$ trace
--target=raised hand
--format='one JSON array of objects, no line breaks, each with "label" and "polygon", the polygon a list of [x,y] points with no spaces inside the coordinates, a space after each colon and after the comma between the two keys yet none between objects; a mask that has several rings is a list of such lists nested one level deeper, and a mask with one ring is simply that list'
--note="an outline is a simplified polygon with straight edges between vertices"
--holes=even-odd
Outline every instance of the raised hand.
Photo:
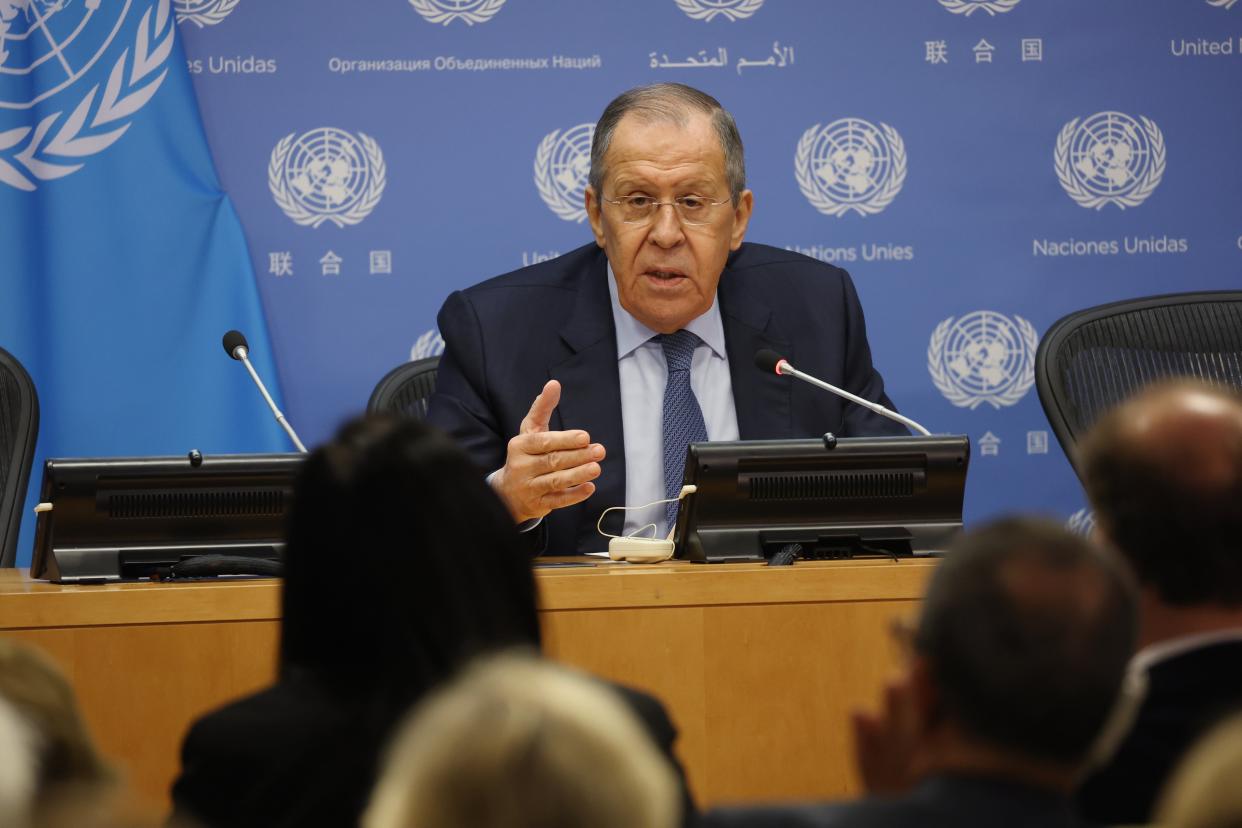
[{"label": "raised hand", "polygon": [[561,388],[559,381],[550,380],[536,398],[521,424],[519,433],[508,442],[505,466],[492,476],[491,485],[503,499],[517,523],[540,518],[552,511],[584,501],[595,492],[594,480],[601,472],[600,464],[606,453],[602,445],[591,442],[589,434],[584,430],[549,431],[550,418],[560,400]]}]

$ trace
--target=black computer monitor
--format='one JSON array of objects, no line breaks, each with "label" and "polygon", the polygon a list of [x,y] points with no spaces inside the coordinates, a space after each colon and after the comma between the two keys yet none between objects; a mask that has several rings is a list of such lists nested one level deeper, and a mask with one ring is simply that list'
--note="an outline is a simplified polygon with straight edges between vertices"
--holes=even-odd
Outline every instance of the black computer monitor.
[{"label": "black computer monitor", "polygon": [[32,576],[64,583],[100,582],[158,577],[180,562],[206,555],[278,560],[296,476],[304,454],[191,455],[175,457],[51,459],[45,463],[40,496],[43,505],[37,517]]},{"label": "black computer monitor", "polygon": [[677,557],[700,562],[750,561],[767,559],[779,550],[799,543],[802,558],[840,558],[873,555],[895,556],[938,553],[961,527],[965,481],[969,458],[969,439],[964,436],[830,438],[778,440],[694,443],[689,447],[685,480],[698,488],[682,502],[676,525]]}]

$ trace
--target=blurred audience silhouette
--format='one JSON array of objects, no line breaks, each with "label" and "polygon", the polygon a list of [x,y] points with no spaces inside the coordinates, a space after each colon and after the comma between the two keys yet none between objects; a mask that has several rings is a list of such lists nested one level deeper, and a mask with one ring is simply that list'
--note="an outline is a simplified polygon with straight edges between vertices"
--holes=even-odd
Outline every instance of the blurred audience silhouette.
[{"label": "blurred audience silhouette", "polygon": [[1229,390],[1189,381],[1170,381],[1151,386],[1101,418],[1082,445],[1086,489],[1094,509],[1099,537],[1122,554],[1137,576],[1140,594],[1140,650],[1130,668],[1135,680],[1145,685],[1144,699],[1111,759],[1088,778],[1079,794],[1083,813],[1093,821],[1112,824],[1149,822],[1154,798],[1183,751],[1215,722],[1242,703],[1242,401]]},{"label": "blurred audience silhouette", "polygon": [[482,661],[447,688],[422,704],[398,739],[363,825],[368,828],[674,828],[680,822],[681,804],[674,772],[624,703],[607,686],[571,671],[527,656],[508,654]]},{"label": "blurred audience silhouette", "polygon": [[[333,440],[310,454],[297,480],[287,536],[279,676],[274,685],[205,716],[192,726],[182,748],[182,774],[173,787],[174,816],[194,818],[209,828],[357,824],[375,780],[378,760],[396,725],[412,704],[478,655],[519,645],[538,650],[540,634],[531,564],[509,514],[468,458],[446,437],[422,423],[376,415],[347,423]],[[671,751],[676,732],[657,700],[633,691],[623,691],[662,749]]]},{"label": "blurred audience silhouette", "polygon": [[917,627],[908,635],[909,659],[902,678],[887,688],[881,714],[855,716],[859,771],[871,796],[852,803],[720,810],[706,817],[712,826],[900,826],[931,828],[983,825],[1016,828],[1079,825],[1070,795],[1092,745],[1115,705],[1136,636],[1136,597],[1128,574],[1115,559],[1055,524],[1013,517],[959,535],[939,565],[926,592]]}]

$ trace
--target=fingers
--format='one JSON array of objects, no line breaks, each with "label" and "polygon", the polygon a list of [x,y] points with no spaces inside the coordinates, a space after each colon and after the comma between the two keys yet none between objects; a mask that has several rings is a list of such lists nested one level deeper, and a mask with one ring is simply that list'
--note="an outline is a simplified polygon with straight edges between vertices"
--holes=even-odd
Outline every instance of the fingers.
[{"label": "fingers", "polygon": [[577,486],[548,494],[541,499],[542,503],[549,511],[577,504],[589,498],[595,492],[595,485],[591,482],[586,482]]},{"label": "fingers", "polygon": [[549,380],[534,400],[528,413],[520,425],[520,433],[524,434],[547,431],[549,427],[551,416],[559,402],[562,388],[557,380]]},{"label": "fingers", "polygon": [[535,401],[522,426],[522,432],[509,441],[505,465],[492,478],[492,484],[505,500],[516,520],[521,521],[544,516],[550,511],[583,501],[594,493],[596,487],[591,482],[601,474],[601,464],[607,453],[602,445],[590,442],[590,435],[584,430],[560,431],[547,431],[547,419],[559,400],[560,386],[551,380]]},{"label": "fingers", "polygon": [[892,735],[881,717],[855,710],[851,717],[854,735],[856,766],[866,791],[873,794],[883,794],[897,792],[902,788],[900,761],[894,756],[894,752],[901,750],[901,745],[893,743]]},{"label": "fingers", "polygon": [[548,380],[520,424],[519,433],[509,441],[505,465],[492,479],[516,519],[521,521],[546,515],[549,511],[578,503],[590,497],[595,491],[594,479],[602,473],[600,464],[606,453],[603,445],[591,443],[589,434],[584,430],[550,431],[551,418],[561,398],[561,386],[557,380]]},{"label": "fingers", "polygon": [[[546,515],[550,511],[583,501],[594,493],[595,487],[592,481],[601,474],[600,462],[592,461],[545,473],[533,473],[530,467],[544,462],[540,456],[530,457],[520,456],[513,459],[493,477],[493,483],[508,506],[516,521],[521,522]],[[590,451],[598,450],[598,454],[603,455],[602,446],[596,445]]]},{"label": "fingers", "polygon": [[554,452],[587,448],[590,444],[589,433],[580,430],[570,431],[551,431],[533,432],[520,434],[511,439],[508,445],[509,457],[515,454],[530,455],[542,455]]},{"label": "fingers", "polygon": [[884,690],[882,709],[877,713],[855,711],[851,717],[855,743],[856,764],[866,790],[873,794],[892,794],[907,790],[913,782],[913,757],[917,749],[917,716],[909,697],[908,687],[903,683],[889,683]]},{"label": "fingers", "polygon": [[565,469],[571,469],[603,460],[605,454],[603,446],[598,444],[593,444],[580,449],[562,450],[555,450],[534,456],[533,466],[544,474],[548,474]]},{"label": "fingers", "polygon": [[601,469],[600,464],[596,462],[591,462],[569,468],[531,477],[529,481],[529,490],[534,494],[541,497],[574,487],[595,479],[600,475]]}]

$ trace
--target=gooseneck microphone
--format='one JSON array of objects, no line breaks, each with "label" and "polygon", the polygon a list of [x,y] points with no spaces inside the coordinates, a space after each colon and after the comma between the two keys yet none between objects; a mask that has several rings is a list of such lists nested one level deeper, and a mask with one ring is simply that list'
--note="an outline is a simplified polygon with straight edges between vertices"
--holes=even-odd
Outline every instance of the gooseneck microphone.
[{"label": "gooseneck microphone", "polygon": [[879,404],[865,399],[795,369],[788,361],[770,349],[761,349],[755,355],[755,363],[759,369],[782,376],[792,376],[866,408],[882,416],[900,423],[915,430],[923,436],[930,436],[930,432],[920,424]]},{"label": "gooseneck microphone", "polygon": [[299,451],[306,454],[307,449],[276,405],[248,358],[249,349],[246,337],[238,330],[229,330],[223,337],[222,343],[225,351],[230,357],[243,363],[262,395],[277,421],[283,428]]}]

